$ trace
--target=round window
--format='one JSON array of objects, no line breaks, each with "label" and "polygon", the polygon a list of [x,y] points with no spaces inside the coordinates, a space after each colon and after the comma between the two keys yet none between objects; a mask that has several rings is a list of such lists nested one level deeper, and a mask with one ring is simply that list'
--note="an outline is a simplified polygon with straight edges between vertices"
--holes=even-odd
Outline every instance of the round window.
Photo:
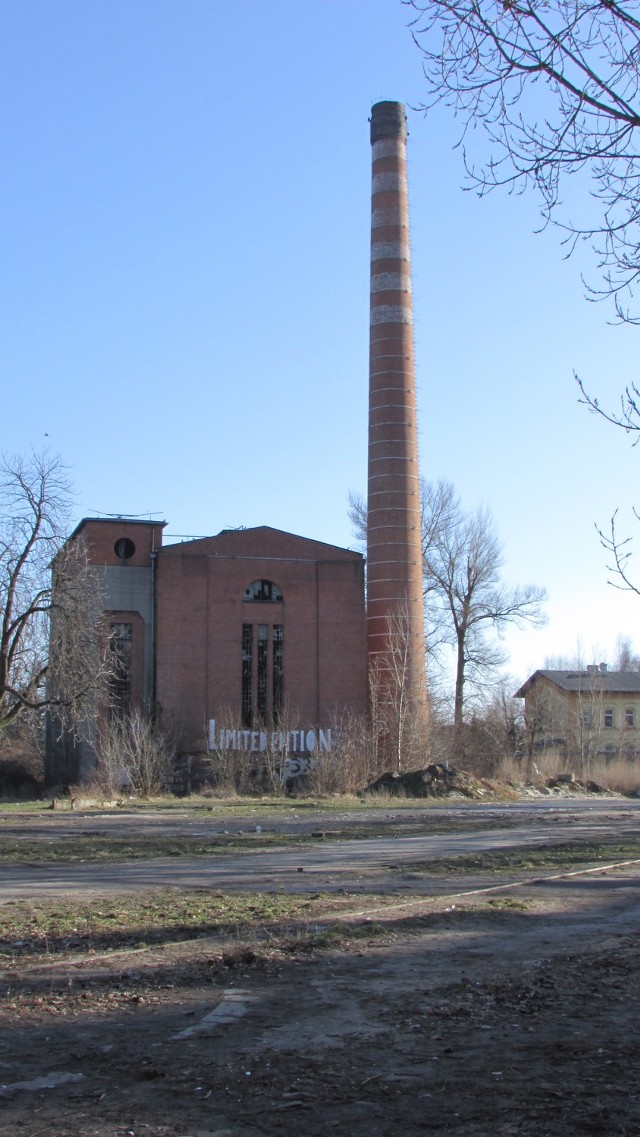
[{"label": "round window", "polygon": [[131,558],[135,552],[135,544],[130,538],[124,537],[117,540],[114,546],[114,550],[119,559],[123,560],[127,560]]}]

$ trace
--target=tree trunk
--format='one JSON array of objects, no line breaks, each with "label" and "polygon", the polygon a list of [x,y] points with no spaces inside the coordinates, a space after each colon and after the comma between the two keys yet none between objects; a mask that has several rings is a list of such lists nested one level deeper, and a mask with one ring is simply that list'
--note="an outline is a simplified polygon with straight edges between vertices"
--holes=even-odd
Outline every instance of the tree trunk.
[{"label": "tree trunk", "polygon": [[458,631],[457,638],[456,674],[454,708],[454,737],[457,748],[461,736],[463,721],[464,686],[465,674],[465,637],[463,631]]}]

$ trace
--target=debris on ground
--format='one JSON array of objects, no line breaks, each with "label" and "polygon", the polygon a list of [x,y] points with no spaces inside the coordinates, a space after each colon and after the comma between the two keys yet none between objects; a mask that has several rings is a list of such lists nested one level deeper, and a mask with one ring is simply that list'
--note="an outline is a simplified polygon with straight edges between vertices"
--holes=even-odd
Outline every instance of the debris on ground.
[{"label": "debris on ground", "polygon": [[422,798],[427,797],[441,797],[456,795],[474,799],[497,795],[496,787],[490,782],[484,779],[478,779],[466,771],[462,771],[447,763],[434,763],[420,769],[403,773],[386,772],[366,788],[366,792],[376,792],[383,791],[395,796]]},{"label": "debris on ground", "polygon": [[502,784],[477,777],[467,771],[458,769],[449,763],[432,763],[423,768],[403,773],[386,772],[364,789],[366,793],[385,792],[393,796],[416,798],[462,797],[475,800],[509,796],[577,796],[594,795],[615,797],[620,796],[592,780],[580,780],[572,774],[559,774],[544,781]]},{"label": "debris on ground", "polygon": [[557,789],[579,795],[591,794],[606,795],[610,793],[607,789],[596,782],[592,780],[581,781],[573,775],[563,775],[561,774],[546,781],[547,788],[552,790]]}]

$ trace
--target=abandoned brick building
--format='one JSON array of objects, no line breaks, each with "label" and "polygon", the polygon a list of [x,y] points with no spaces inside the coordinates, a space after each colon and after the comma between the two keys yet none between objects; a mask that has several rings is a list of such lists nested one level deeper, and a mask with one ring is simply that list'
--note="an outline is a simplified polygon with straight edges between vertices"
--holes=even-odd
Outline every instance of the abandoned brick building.
[{"label": "abandoned brick building", "polygon": [[[332,730],[345,714],[367,713],[367,665],[382,689],[395,689],[398,682],[397,635],[402,636],[403,705],[425,732],[428,718],[425,661],[420,498],[406,151],[406,113],[401,103],[381,101],[371,109],[370,138],[372,145],[367,535],[368,595],[365,615],[364,559],[361,554],[264,526],[163,546],[163,524],[123,518],[83,520],[68,540],[84,540],[102,589],[108,637],[117,667],[109,704],[122,710],[154,708],[177,735],[184,754],[222,747],[253,751],[276,745],[288,753],[307,754],[332,747]],[[66,780],[79,780],[89,774],[96,759],[91,746],[76,747]],[[60,765],[71,763],[50,740],[48,777],[55,782]]]},{"label": "abandoned brick building", "polygon": [[[267,527],[223,531],[215,536],[162,545],[164,523],[135,520],[86,518],[67,540],[83,541],[101,593],[104,626],[116,664],[111,682],[111,706],[122,712],[153,709],[176,738],[183,754],[221,747],[252,752],[275,746],[289,753],[308,754],[317,749],[331,749],[335,728],[345,714],[362,714],[366,707],[366,656],[364,558],[358,553]],[[48,756],[48,780],[82,781],[91,776],[95,762],[94,747],[85,742],[73,748],[72,770],[69,766],[69,748],[52,738]]]}]

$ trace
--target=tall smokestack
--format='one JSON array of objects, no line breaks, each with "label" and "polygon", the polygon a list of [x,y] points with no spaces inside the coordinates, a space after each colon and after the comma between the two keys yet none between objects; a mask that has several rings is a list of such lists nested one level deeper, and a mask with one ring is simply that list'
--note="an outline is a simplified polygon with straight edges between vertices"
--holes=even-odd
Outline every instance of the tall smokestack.
[{"label": "tall smokestack", "polygon": [[386,101],[371,107],[372,193],[368,494],[367,583],[367,621],[370,671],[391,687],[398,682],[398,663],[402,663],[404,689],[415,711],[426,721],[427,707],[422,572],[421,517],[417,438],[408,198],[406,168],[406,118],[403,104]]}]

